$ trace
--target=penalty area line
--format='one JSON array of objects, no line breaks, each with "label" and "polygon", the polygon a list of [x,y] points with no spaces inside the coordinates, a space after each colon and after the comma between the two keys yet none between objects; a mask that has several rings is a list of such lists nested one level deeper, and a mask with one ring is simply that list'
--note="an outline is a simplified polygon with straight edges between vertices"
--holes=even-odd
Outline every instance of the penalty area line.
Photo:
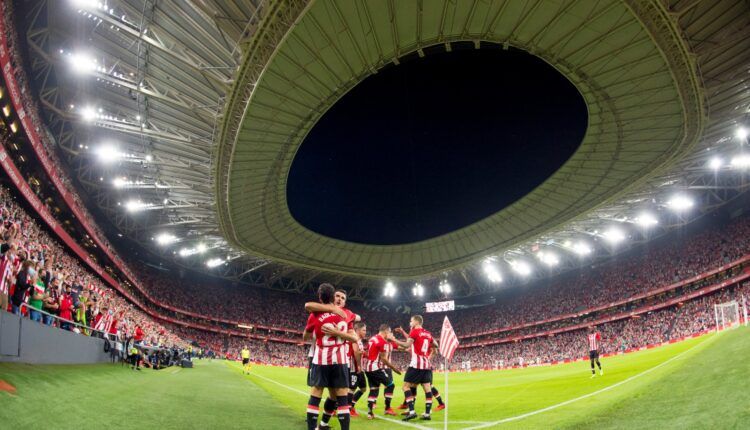
[{"label": "penalty area line", "polygon": [[466,428],[465,430],[472,430],[490,427],[509,422],[521,420],[529,417],[553,410],[588,398],[613,389],[629,382],[654,371],[680,358],[697,347],[705,343],[701,342],[663,362],[642,372],[627,378],[621,381],[598,390],[566,401],[520,415],[510,417],[476,426]]},{"label": "penalty area line", "polygon": [[[308,396],[311,394],[309,392],[305,392],[296,388],[283,384],[269,378],[256,374],[251,374],[247,376],[256,377],[277,385],[304,396]],[[418,428],[424,430],[433,430],[429,427],[416,424],[392,419],[380,416],[376,416],[376,419],[384,420],[392,423],[409,427]]]}]

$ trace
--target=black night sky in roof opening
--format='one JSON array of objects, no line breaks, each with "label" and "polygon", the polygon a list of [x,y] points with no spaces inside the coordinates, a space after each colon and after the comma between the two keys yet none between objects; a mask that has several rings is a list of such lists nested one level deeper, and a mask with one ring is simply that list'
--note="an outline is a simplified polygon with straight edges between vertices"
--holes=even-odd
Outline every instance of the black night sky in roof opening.
[{"label": "black night sky in roof opening", "polygon": [[453,44],[453,52],[446,52],[442,46],[426,50],[426,57],[420,58],[413,54],[367,78],[339,100],[317,123],[303,142],[293,162],[287,183],[287,199],[292,216],[306,228],[329,237],[359,243],[384,245],[416,242],[445,234],[483,219],[515,202],[541,184],[565,163],[580,145],[587,126],[587,112],[584,100],[574,86],[556,70],[542,60],[522,51],[483,43],[479,51],[467,44]]}]

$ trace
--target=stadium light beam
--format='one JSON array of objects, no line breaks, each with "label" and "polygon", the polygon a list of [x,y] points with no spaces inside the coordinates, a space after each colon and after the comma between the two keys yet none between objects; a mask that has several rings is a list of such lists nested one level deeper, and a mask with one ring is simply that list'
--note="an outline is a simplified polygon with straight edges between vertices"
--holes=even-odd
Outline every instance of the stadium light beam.
[{"label": "stadium light beam", "polygon": [[612,227],[605,231],[602,235],[604,239],[608,242],[612,244],[617,244],[625,240],[625,233],[620,229],[616,227]]},{"label": "stadium light beam", "polygon": [[137,212],[144,210],[149,207],[153,205],[149,203],[143,203],[142,201],[138,200],[131,200],[127,202],[124,205],[127,211],[132,213]]},{"label": "stadium light beam", "polygon": [[658,220],[653,214],[646,212],[642,212],[644,213],[639,214],[635,221],[638,225],[644,228],[649,228],[654,226],[658,224]]},{"label": "stadium light beam", "polygon": [[681,194],[679,194],[672,197],[666,204],[673,210],[677,212],[682,212],[691,208],[694,204],[693,200],[686,196]]},{"label": "stadium light beam", "polygon": [[95,152],[101,162],[107,164],[119,159],[122,155],[114,146],[110,145],[104,145],[98,148],[97,148]]},{"label": "stadium light beam", "polygon": [[736,137],[742,140],[748,139],[748,135],[750,135],[750,131],[748,131],[748,129],[744,127],[739,127],[736,132]]},{"label": "stadium light beam", "polygon": [[77,53],[69,56],[68,58],[72,68],[75,72],[80,74],[89,73],[96,71],[98,67],[96,60],[85,54],[81,53]]},{"label": "stadium light beam", "polygon": [[524,261],[514,261],[510,263],[513,270],[522,276],[528,276],[531,274],[532,270],[530,265]]},{"label": "stadium light beam", "polygon": [[218,266],[224,263],[225,262],[223,259],[219,258],[213,258],[206,261],[206,266],[209,268],[213,268]]},{"label": "stadium light beam", "polygon": [[557,255],[551,252],[539,251],[537,254],[537,256],[540,261],[548,266],[553,267],[559,264],[559,259]]},{"label": "stadium light beam", "polygon": [[166,233],[160,233],[156,238],[156,242],[160,245],[165,246],[170,244],[176,241],[177,239],[174,235]]},{"label": "stadium light beam", "polygon": [[720,169],[723,165],[723,161],[718,157],[713,157],[709,162],[708,164],[711,169],[716,171]]},{"label": "stadium light beam", "polygon": [[413,295],[416,297],[422,297],[424,294],[424,289],[422,285],[418,283],[414,285],[414,286],[412,289]]},{"label": "stadium light beam", "polygon": [[447,280],[444,280],[440,282],[439,287],[439,291],[444,294],[450,294],[452,290],[450,283],[449,284]]},{"label": "stadium light beam", "polygon": [[392,282],[388,281],[389,282],[386,282],[383,294],[386,297],[393,297],[395,296],[397,291],[395,286]]},{"label": "stadium light beam", "polygon": [[580,256],[586,256],[592,253],[592,251],[591,247],[587,244],[583,242],[578,242],[572,245],[572,247],[573,251]]},{"label": "stadium light beam", "polygon": [[496,265],[492,259],[486,259],[483,264],[483,269],[485,274],[490,282],[494,283],[498,283],[502,282],[502,277]]},{"label": "stadium light beam", "polygon": [[80,112],[81,116],[84,121],[89,122],[93,121],[99,116],[94,108],[90,106],[85,106],[87,107],[82,108]]}]

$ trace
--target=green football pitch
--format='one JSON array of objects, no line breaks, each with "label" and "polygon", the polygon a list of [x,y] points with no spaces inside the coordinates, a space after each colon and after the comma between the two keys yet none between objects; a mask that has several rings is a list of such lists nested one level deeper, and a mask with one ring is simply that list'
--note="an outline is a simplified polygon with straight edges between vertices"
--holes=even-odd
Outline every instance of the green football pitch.
[{"label": "green football pitch", "polygon": [[[591,379],[587,362],[524,369],[450,374],[449,385],[449,428],[454,429],[494,428],[681,428],[750,428],[750,329],[740,328],[717,335],[713,334],[664,347],[603,359],[605,375]],[[308,397],[304,370],[254,366],[250,375],[243,375],[239,363],[217,361],[197,361],[194,369],[173,369],[135,372],[119,365],[47,366],[0,364],[0,379],[14,387],[16,392],[0,391],[0,428],[17,429],[35,428],[86,429],[109,427],[120,429],[229,429],[304,429],[305,406]],[[352,419],[352,429],[408,428],[437,429],[443,426],[444,411],[433,413],[433,421],[401,422],[399,418],[383,417],[382,391],[374,422],[362,417]],[[445,398],[444,374],[435,374],[435,382]],[[419,393],[416,411],[422,412],[424,396]],[[402,400],[401,389],[396,389],[394,405]],[[358,406],[360,411],[366,410],[363,398]],[[339,428],[335,417],[331,427]]]}]

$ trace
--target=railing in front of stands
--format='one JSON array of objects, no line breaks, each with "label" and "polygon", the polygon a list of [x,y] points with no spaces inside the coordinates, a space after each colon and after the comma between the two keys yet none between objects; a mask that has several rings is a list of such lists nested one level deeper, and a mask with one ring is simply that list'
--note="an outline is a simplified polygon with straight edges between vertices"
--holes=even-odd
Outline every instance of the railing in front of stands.
[{"label": "railing in front of stands", "polygon": [[42,319],[38,323],[50,326],[56,323],[57,328],[65,330],[62,325],[73,326],[79,329],[77,333],[90,336],[97,334],[99,335],[95,337],[106,338],[112,341],[119,341],[117,335],[109,334],[104,331],[70,320],[61,317],[42,310],[40,310],[30,306],[26,303],[22,303],[18,310],[22,313],[26,310],[29,318],[31,318],[31,312],[37,312]]}]

